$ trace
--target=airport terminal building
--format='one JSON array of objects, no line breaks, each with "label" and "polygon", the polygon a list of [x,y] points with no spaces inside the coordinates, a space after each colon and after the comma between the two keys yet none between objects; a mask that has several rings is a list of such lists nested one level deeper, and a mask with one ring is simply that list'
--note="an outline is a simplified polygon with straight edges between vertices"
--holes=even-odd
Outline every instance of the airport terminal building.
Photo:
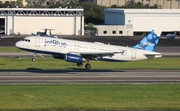
[{"label": "airport terminal building", "polygon": [[180,9],[117,9],[107,8],[109,9],[104,9],[105,18],[105,22],[104,25],[98,25],[96,26],[97,30],[96,33],[97,36],[132,36],[137,33],[141,33],[148,32],[154,28],[157,27],[161,27],[161,28],[163,32],[167,32],[180,31]]},{"label": "airport terminal building", "polygon": [[51,9],[43,8],[39,8],[41,9],[33,8],[1,8],[0,11],[0,25],[3,26],[4,26],[4,32],[6,35],[17,34],[28,34],[35,33],[38,31],[44,31],[42,30],[47,28],[51,29],[55,29],[51,32],[54,34],[61,35],[84,35],[84,14],[83,16],[84,10],[82,9],[78,9],[58,8]]}]

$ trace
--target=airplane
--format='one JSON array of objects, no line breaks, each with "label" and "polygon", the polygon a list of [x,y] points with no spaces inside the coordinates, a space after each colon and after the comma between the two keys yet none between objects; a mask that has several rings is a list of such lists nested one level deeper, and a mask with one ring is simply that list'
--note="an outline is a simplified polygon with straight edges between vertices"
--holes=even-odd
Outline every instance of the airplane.
[{"label": "airplane", "polygon": [[0,40],[6,38],[11,38],[15,36],[0,36]]},{"label": "airplane", "polygon": [[91,69],[90,60],[100,60],[118,62],[134,61],[143,60],[162,57],[162,53],[155,52],[156,47],[158,43],[161,32],[162,31],[157,28],[153,30],[147,35],[136,45],[132,47],[128,47],[113,45],[96,42],[89,42],[74,40],[62,39],[45,37],[33,36],[26,37],[22,40],[15,43],[15,46],[20,49],[28,51],[33,52],[35,56],[32,59],[32,61],[36,61],[36,54],[38,53],[47,54],[51,54],[53,58],[60,59],[64,59],[65,61],[75,63],[80,67],[82,66],[84,62],[87,62],[85,66],[86,70]]},{"label": "airplane", "polygon": [[[53,29],[46,29],[48,28],[44,29],[44,32],[39,32],[39,30],[36,34],[32,33],[31,35],[36,36],[44,36],[48,37],[57,38],[57,36],[56,35],[52,35],[51,30],[55,30]],[[49,35],[48,36],[47,31],[49,31]]]},{"label": "airplane", "polygon": [[0,30],[0,34],[4,34],[6,32],[4,30]]},{"label": "airplane", "polygon": [[166,37],[168,40],[172,40],[176,38],[177,37],[176,33],[178,32],[176,31],[175,30],[174,34],[167,34]]}]

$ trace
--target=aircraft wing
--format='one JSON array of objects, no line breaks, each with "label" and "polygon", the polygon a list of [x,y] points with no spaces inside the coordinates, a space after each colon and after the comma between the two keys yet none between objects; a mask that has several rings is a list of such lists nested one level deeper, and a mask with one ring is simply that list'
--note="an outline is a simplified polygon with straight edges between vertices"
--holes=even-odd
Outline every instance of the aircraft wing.
[{"label": "aircraft wing", "polygon": [[11,38],[15,36],[0,36],[0,40],[3,38]]},{"label": "aircraft wing", "polygon": [[3,36],[1,37],[0,38],[10,38],[14,36]]},{"label": "aircraft wing", "polygon": [[69,52],[75,54],[80,55],[85,58],[87,57],[91,58],[92,57],[96,58],[97,57],[110,56],[112,56],[117,53],[121,53],[119,52]]}]

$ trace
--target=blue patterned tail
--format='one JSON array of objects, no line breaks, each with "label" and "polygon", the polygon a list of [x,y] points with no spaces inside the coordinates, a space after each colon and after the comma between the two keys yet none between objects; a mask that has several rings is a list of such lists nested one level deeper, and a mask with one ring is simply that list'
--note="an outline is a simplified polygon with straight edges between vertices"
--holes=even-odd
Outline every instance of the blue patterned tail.
[{"label": "blue patterned tail", "polygon": [[155,32],[153,29],[149,34],[144,37],[137,45],[133,46],[133,48],[146,50],[151,51],[155,51],[156,47],[158,43],[161,32],[160,30],[160,32],[158,31]]}]

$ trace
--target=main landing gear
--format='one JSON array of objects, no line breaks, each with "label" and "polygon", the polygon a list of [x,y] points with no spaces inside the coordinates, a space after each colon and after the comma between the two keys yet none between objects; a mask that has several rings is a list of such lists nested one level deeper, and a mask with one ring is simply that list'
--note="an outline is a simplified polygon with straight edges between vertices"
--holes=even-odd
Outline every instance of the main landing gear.
[{"label": "main landing gear", "polygon": [[[91,66],[88,62],[85,66],[85,67],[87,70],[91,69]],[[77,63],[77,66],[82,67],[83,63]]]},{"label": "main landing gear", "polygon": [[77,66],[82,67],[83,63],[77,63]]},{"label": "main landing gear", "polygon": [[[89,58],[86,58],[87,64],[86,63],[85,67],[87,70],[91,69],[91,65],[89,63]],[[77,66],[82,67],[83,63],[77,63]]]},{"label": "main landing gear", "polygon": [[85,66],[85,67],[87,70],[92,68],[91,67],[91,66],[88,62]]}]

